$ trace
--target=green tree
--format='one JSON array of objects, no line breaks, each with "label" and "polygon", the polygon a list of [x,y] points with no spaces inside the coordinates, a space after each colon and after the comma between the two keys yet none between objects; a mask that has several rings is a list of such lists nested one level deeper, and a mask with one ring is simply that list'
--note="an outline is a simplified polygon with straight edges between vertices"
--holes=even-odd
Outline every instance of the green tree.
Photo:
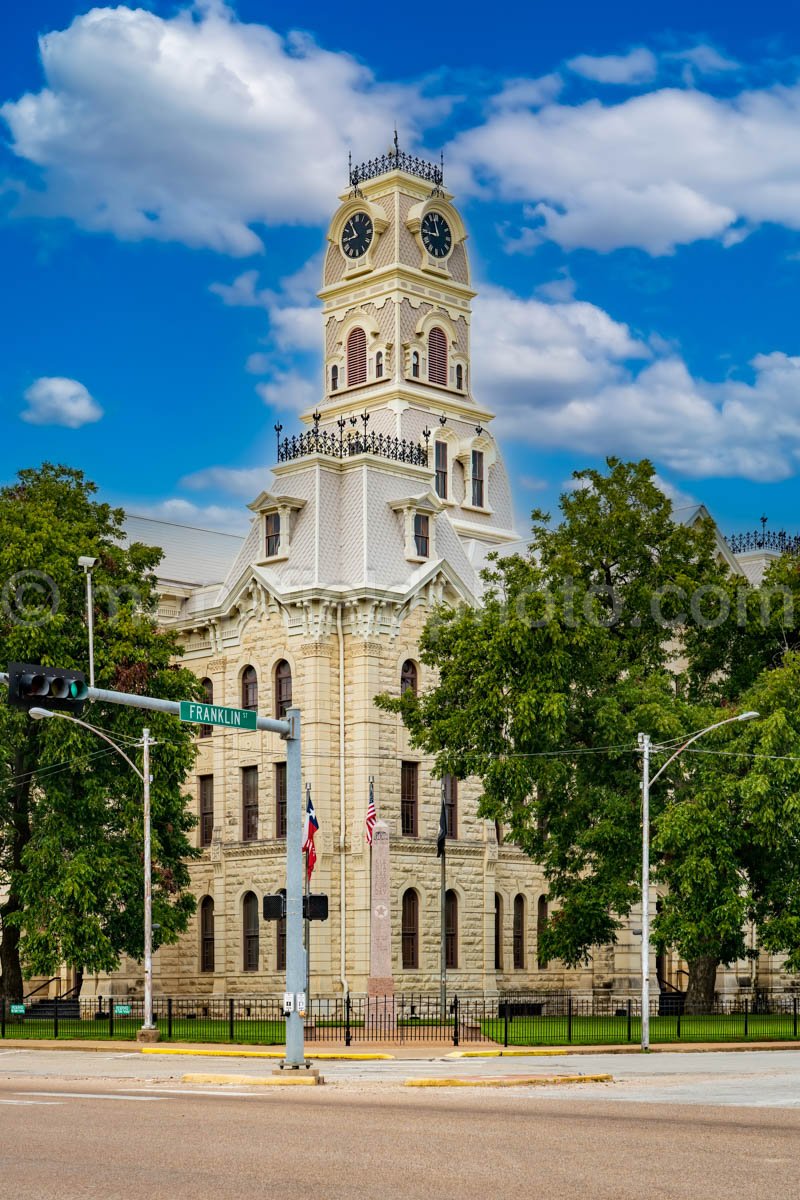
[{"label": "green tree", "polygon": [[[656,741],[672,739],[729,714],[684,697],[674,666],[688,650],[687,612],[700,619],[727,585],[724,568],[717,562],[713,529],[708,521],[689,528],[674,521],[670,502],[655,485],[652,464],[608,460],[608,470],[576,472],[576,487],[561,498],[562,521],[552,528],[548,515],[534,512],[530,554],[495,561],[485,575],[487,589],[482,609],[439,610],[428,623],[422,641],[422,660],[438,671],[438,683],[426,694],[378,697],[379,706],[401,713],[415,745],[436,756],[437,771],[477,777],[482,783],[481,815],[506,823],[511,838],[541,865],[555,906],[540,946],[541,955],[574,965],[587,959],[593,947],[613,942],[623,919],[640,898],[641,804],[637,731],[646,730]],[[670,806],[671,781],[693,775],[694,757],[658,784],[650,805],[654,831]],[[709,951],[686,940],[690,977],[703,976]],[[728,962],[733,946],[721,936],[711,952]],[[705,684],[719,667],[720,654],[705,656]]]},{"label": "green tree", "polygon": [[[124,953],[140,959],[143,952],[143,829],[141,780],[100,738],[63,719],[33,721],[22,709],[0,707],[0,985],[7,997],[20,997],[26,974],[52,974],[63,962],[81,971],[113,970]],[[198,696],[198,682],[190,672],[171,665],[179,648],[173,635],[157,627],[154,571],[162,552],[139,544],[123,546],[121,511],[95,501],[96,488],[77,470],[49,464],[20,472],[15,482],[0,491],[0,665],[23,661],[84,669],[88,656],[83,573],[76,562],[80,555],[94,556],[96,686],[170,698]],[[172,717],[94,702],[81,717],[109,734],[141,768],[141,754],[133,747],[146,723],[158,743],[152,754],[152,840],[154,945],[176,941],[194,908],[187,863],[195,854],[186,835],[195,822],[187,810],[181,789],[195,757],[192,731]]]}]

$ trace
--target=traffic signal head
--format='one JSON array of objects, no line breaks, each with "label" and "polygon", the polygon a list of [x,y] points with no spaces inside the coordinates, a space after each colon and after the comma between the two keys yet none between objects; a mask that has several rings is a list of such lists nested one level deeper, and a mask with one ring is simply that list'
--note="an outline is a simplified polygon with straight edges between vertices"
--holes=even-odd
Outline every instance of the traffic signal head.
[{"label": "traffic signal head", "polygon": [[8,666],[8,705],[26,708],[39,707],[50,710],[63,710],[78,716],[81,712],[88,696],[88,690],[83,672],[34,664],[13,663]]}]

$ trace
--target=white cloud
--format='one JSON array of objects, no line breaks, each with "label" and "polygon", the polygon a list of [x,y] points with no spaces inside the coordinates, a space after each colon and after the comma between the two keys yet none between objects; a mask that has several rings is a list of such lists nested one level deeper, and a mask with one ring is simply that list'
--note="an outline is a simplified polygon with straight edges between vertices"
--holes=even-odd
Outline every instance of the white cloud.
[{"label": "white cloud", "polygon": [[650,81],[655,77],[658,67],[655,55],[648,48],[638,47],[623,55],[594,56],[580,55],[568,61],[567,65],[573,72],[593,81],[610,84],[619,84],[632,85]]},{"label": "white cloud", "polygon": [[250,500],[263,490],[271,487],[273,482],[271,468],[266,466],[246,468],[209,467],[184,476],[179,482],[179,486],[195,491],[218,491]]},{"label": "white cloud", "polygon": [[274,372],[270,380],[256,385],[256,391],[267,406],[283,411],[302,412],[319,401],[319,389],[306,377],[298,371],[290,369],[282,372]]},{"label": "white cloud", "polygon": [[[477,302],[474,335],[475,392],[489,396],[498,415],[497,428],[501,437],[543,449],[562,449],[594,456],[609,454],[652,458],[664,469],[688,477],[738,477],[764,482],[789,478],[800,469],[800,359],[777,351],[753,358],[751,383],[732,378],[716,383],[693,378],[679,354],[664,340],[652,336],[646,345],[627,328],[593,305],[574,302],[547,304],[489,287]],[[693,498],[664,481],[662,487],[675,503],[691,503]]]},{"label": "white cloud", "polygon": [[519,485],[526,490],[535,491],[545,490],[549,485],[546,479],[528,475],[521,475],[518,480]]},{"label": "white cloud", "polygon": [[153,505],[136,504],[129,509],[137,515],[189,526],[239,534],[247,534],[252,515],[243,507],[232,508],[216,505],[200,506],[180,498],[171,498]]},{"label": "white cloud", "polygon": [[496,109],[523,108],[537,108],[552,101],[562,90],[564,82],[560,75],[553,73],[535,79],[527,78],[513,79],[506,81],[501,92],[492,98],[490,106]]},{"label": "white cloud", "polygon": [[75,380],[61,377],[40,377],[23,394],[29,407],[21,412],[21,418],[26,422],[37,425],[55,425],[75,429],[100,420],[103,415],[103,410],[90,394],[84,385]]},{"label": "white cloud", "polygon": [[459,134],[448,153],[450,183],[462,192],[471,191],[523,204],[530,222],[518,237],[518,249],[530,249],[537,239],[550,239],[569,249],[583,246],[606,252],[622,246],[637,246],[654,254],[670,253],[678,245],[709,238],[737,241],[750,229],[769,221],[800,230],[800,85],[744,91],[731,98],[719,98],[695,89],[664,88],[608,105],[595,100],[577,105],[553,104],[536,111],[514,109],[491,112],[483,125]]},{"label": "white cloud", "polygon": [[696,506],[699,502],[692,494],[678,487],[672,482],[656,472],[653,481],[655,484],[668,498],[672,503],[674,509],[685,507]]},{"label": "white cloud", "polygon": [[740,65],[737,61],[724,56],[712,46],[705,43],[700,43],[688,49],[670,54],[666,56],[689,64],[702,74],[715,74],[727,72],[739,69]]},{"label": "white cloud", "polygon": [[85,229],[111,232],[121,238],[175,240],[236,255],[248,255],[263,249],[254,223],[318,223],[330,215],[331,180],[346,182],[347,149],[365,157],[384,144],[398,113],[404,142],[412,144],[420,119],[443,114],[450,102],[423,97],[421,86],[377,83],[369,70],[347,54],[326,52],[307,35],[294,32],[283,38],[264,25],[240,23],[222,0],[212,0],[165,18],[139,8],[95,8],[75,19],[69,28],[40,37],[40,56],[47,86],[1,107],[17,155],[40,169],[44,187],[23,192],[22,211],[71,218]]}]

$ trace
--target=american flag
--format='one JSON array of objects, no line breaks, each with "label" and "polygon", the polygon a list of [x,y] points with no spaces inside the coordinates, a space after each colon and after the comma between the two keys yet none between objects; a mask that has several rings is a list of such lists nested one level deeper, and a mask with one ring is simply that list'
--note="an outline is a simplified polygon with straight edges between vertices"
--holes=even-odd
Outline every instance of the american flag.
[{"label": "american flag", "polygon": [[307,806],[304,838],[302,848],[307,857],[307,877],[310,878],[317,860],[314,839],[315,835],[319,828],[319,824],[309,790],[307,797]]},{"label": "american flag", "polygon": [[377,819],[376,810],[374,799],[374,785],[370,780],[369,793],[369,801],[365,821],[366,834],[365,835],[367,844],[371,846],[373,839],[373,830]]}]

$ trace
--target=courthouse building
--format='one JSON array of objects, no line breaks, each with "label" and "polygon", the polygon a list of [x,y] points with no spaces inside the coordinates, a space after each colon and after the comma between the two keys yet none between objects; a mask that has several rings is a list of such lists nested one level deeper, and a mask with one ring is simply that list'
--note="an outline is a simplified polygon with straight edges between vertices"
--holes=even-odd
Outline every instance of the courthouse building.
[{"label": "courthouse building", "polygon": [[[481,604],[481,569],[489,552],[524,548],[489,404],[473,393],[470,356],[471,282],[466,229],[437,166],[398,152],[355,168],[331,221],[319,297],[325,373],[317,407],[294,433],[277,426],[276,457],[269,486],[252,500],[250,530],[245,538],[130,517],[128,537],[162,547],[160,620],[182,636],[184,664],[198,674],[211,701],[280,717],[291,703],[302,711],[303,782],[310,785],[319,823],[313,888],[330,897],[330,920],[312,927],[311,986],[316,996],[366,991],[370,970],[370,853],[364,827],[371,778],[378,815],[389,824],[393,973],[397,993],[437,991],[440,959],[440,864],[436,854],[441,788],[430,759],[412,748],[400,718],[376,709],[374,696],[431,684],[418,652],[419,634],[435,604]],[[207,727],[198,729],[196,775],[190,786],[200,858],[191,868],[198,910],[180,944],[159,949],[154,960],[155,994],[278,994],[284,986],[285,929],[261,920],[262,897],[285,886],[286,782],[285,746],[277,736]],[[627,931],[616,948],[600,950],[589,969],[542,968],[537,958],[538,931],[548,915],[547,888],[540,870],[476,810],[480,788],[474,781],[445,779],[447,809],[446,952],[449,989],[467,995],[535,987],[634,993],[639,986],[638,937]],[[112,980],[94,980],[98,991],[141,992],[141,967],[127,960]],[[679,984],[678,965],[663,960],[658,973]],[[741,569],[720,538],[732,570]]]}]

